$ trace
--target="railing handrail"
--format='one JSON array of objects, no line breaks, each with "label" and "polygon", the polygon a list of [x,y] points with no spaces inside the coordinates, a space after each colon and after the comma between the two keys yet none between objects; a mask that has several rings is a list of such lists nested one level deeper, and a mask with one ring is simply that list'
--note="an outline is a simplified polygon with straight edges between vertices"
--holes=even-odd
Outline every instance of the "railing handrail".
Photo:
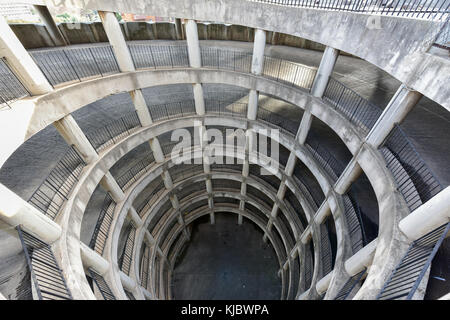
[{"label": "railing handrail", "polygon": [[[354,1],[352,5],[345,2],[325,1],[323,5],[320,1],[300,0],[248,0],[246,1],[265,3],[275,5],[279,5],[297,7],[338,11],[364,13],[368,14],[393,15],[412,18],[416,18],[430,20],[439,20],[449,13],[449,2],[444,9],[445,1],[440,4],[438,0],[434,4],[426,6],[426,1],[420,1],[394,0],[391,5],[391,7],[386,8],[387,2],[383,5],[383,1],[363,0]],[[412,6],[409,8],[404,8],[405,4]],[[429,15],[425,17],[426,13]]]}]

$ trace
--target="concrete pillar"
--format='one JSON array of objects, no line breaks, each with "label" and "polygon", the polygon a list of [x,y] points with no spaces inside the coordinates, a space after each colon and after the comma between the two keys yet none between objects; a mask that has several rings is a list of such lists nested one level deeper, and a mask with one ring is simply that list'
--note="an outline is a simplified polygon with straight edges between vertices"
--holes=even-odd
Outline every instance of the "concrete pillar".
[{"label": "concrete pillar", "polygon": [[317,72],[311,91],[312,95],[316,97],[322,97],[328,83],[330,77],[334,68],[336,61],[339,55],[339,50],[327,46],[323,54],[320,65]]},{"label": "concrete pillar", "polygon": [[49,244],[55,242],[60,236],[62,232],[61,227],[30,204],[24,200],[12,191],[2,184],[0,184],[0,210],[0,220],[1,220],[13,227],[20,225],[28,232],[34,235],[39,239]]},{"label": "concrete pillar", "polygon": [[335,184],[334,188],[337,193],[342,195],[345,194],[350,187],[353,182],[362,174],[362,170],[355,158],[352,158],[352,159],[346,167],[343,172],[340,176]]},{"label": "concrete pillar", "polygon": [[95,251],[90,248],[86,245],[84,243],[80,242],[80,252],[83,265],[85,269],[91,268],[95,270],[98,274],[103,275],[109,270],[109,262]]},{"label": "concrete pillar", "polygon": [[154,158],[157,163],[161,163],[164,162],[165,158],[164,154],[159,141],[157,138],[154,138],[149,141],[151,149],[153,153]]},{"label": "concrete pillar", "polygon": [[286,165],[285,170],[285,174],[288,176],[292,176],[294,169],[295,171],[295,167],[297,160],[297,156],[296,158],[295,153],[291,152]]},{"label": "concrete pillar", "polygon": [[365,268],[369,267],[372,263],[376,248],[378,239],[376,238],[355,254],[345,261],[345,270],[350,276],[354,276],[360,272]]},{"label": "concrete pillar", "polygon": [[110,193],[113,199],[116,203],[122,201],[125,197],[125,195],[118,184],[117,183],[115,179],[109,171],[105,174],[105,176],[101,179],[100,183],[102,186],[104,188]]},{"label": "concrete pillar", "polygon": [[263,70],[264,62],[264,53],[266,41],[266,33],[265,31],[260,29],[256,29],[255,31],[255,35],[253,51],[252,62],[251,72],[256,75],[258,75],[262,74]]},{"label": "concrete pillar", "polygon": [[61,135],[69,145],[74,145],[86,163],[91,163],[97,159],[98,155],[85,135],[74,119],[71,114],[70,114],[59,120],[54,122],[53,124]]},{"label": "concrete pillar", "polygon": [[133,222],[136,228],[140,228],[143,224],[143,222],[139,215],[137,214],[136,210],[132,207],[129,208],[128,214],[130,218]]},{"label": "concrete pillar", "polygon": [[413,90],[402,84],[397,91],[369,133],[366,140],[369,144],[376,148],[380,146],[391,131],[396,123],[401,123],[402,121],[413,107],[418,103],[422,96],[419,92]]},{"label": "concrete pillar", "polygon": [[185,24],[186,28],[186,36],[189,58],[191,68],[201,68],[201,57],[199,41],[198,36],[197,23],[193,20],[187,20]]},{"label": "concrete pillar", "polygon": [[202,85],[198,83],[194,84],[193,85],[193,92],[195,104],[195,107],[197,115],[203,116],[205,113],[205,107],[204,96],[203,92]]},{"label": "concrete pillar", "polygon": [[309,109],[310,108],[304,109],[304,113],[298,130],[297,136],[296,138],[301,145],[303,145],[307,139],[308,133],[312,123],[313,117]]},{"label": "concrete pillar", "polygon": [[6,58],[8,65],[31,95],[39,95],[47,93],[54,90],[46,78],[12,30],[2,15],[0,15],[0,55]]},{"label": "concrete pillar", "polygon": [[215,216],[214,212],[211,212],[210,215],[210,224],[213,225],[215,224]]},{"label": "concrete pillar", "polygon": [[327,291],[330,284],[332,278],[333,272],[331,272],[317,282],[316,286],[316,290],[320,295]]},{"label": "concrete pillar", "polygon": [[176,18],[175,21],[175,27],[177,40],[183,40],[183,32],[182,23],[180,18]]},{"label": "concrete pillar", "polygon": [[153,122],[144,97],[142,91],[140,89],[129,92],[141,124],[143,127],[150,126]]},{"label": "concrete pillar", "polygon": [[135,71],[135,69],[133,61],[125,40],[119,23],[114,12],[98,11],[98,13],[101,19],[103,26],[113,50],[120,69],[123,72],[128,72]]},{"label": "concrete pillar", "polygon": [[37,5],[33,5],[34,8],[38,14],[42,22],[45,26],[51,38],[55,45],[56,46],[67,46],[68,44],[66,40],[57,26],[47,6]]},{"label": "concrete pillar", "polygon": [[399,226],[400,230],[412,241],[416,240],[444,224],[450,222],[450,186],[448,186],[424,204],[422,205],[400,221]]},{"label": "concrete pillar", "polygon": [[259,93],[255,90],[250,90],[249,95],[248,109],[247,118],[250,120],[256,120],[257,116],[258,108],[258,103]]},{"label": "concrete pillar", "polygon": [[240,213],[238,216],[238,225],[242,225],[243,221],[243,217]]},{"label": "concrete pillar", "polygon": [[127,290],[131,292],[133,292],[134,291],[136,286],[136,282],[123,272],[119,270],[119,274],[122,286]]}]

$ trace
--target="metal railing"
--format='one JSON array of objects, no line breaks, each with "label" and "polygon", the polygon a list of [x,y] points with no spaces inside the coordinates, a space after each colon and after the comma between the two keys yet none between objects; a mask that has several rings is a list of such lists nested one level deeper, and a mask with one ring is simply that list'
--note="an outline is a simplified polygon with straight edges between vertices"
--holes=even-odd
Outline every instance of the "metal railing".
[{"label": "metal railing", "polygon": [[113,219],[114,212],[116,204],[109,193],[107,193],[103,202],[101,210],[90,242],[88,246],[99,254],[103,255],[104,248],[108,237],[110,229]]},{"label": "metal railing", "polygon": [[247,117],[247,110],[248,104],[246,103],[229,100],[205,99],[205,110],[207,114],[228,115],[234,117]]},{"label": "metal railing", "polygon": [[348,0],[350,1],[322,0],[315,1],[309,0],[246,0],[248,1],[299,7],[339,11],[343,11],[373,14],[387,15],[432,20],[439,20],[449,12],[450,2],[447,0],[437,0],[433,1],[421,0],[393,0],[389,1],[385,0]]},{"label": "metal railing", "polygon": [[347,300],[355,287],[359,283],[366,272],[366,268],[364,268],[364,269],[355,275],[349,278],[344,285],[339,291],[334,300]]},{"label": "metal railing", "polygon": [[413,144],[398,124],[392,130],[379,149],[385,158],[387,165],[393,176],[397,184],[397,188],[403,196],[411,212],[429,200],[443,189],[439,181],[417,151]]},{"label": "metal railing", "polygon": [[322,168],[326,171],[333,182],[336,182],[339,177],[345,169],[345,165],[336,158],[333,155],[328,149],[320,144],[319,139],[313,138],[310,132],[305,143],[305,145]]},{"label": "metal railing", "polygon": [[362,220],[361,213],[359,206],[356,199],[347,194],[343,196],[344,207],[345,211],[344,212],[351,244],[352,248],[352,252],[355,253],[362,249],[367,243],[363,224]]},{"label": "metal railing", "polygon": [[31,290],[35,291],[38,299],[41,300],[72,300],[72,296],[70,291],[67,287],[67,285],[61,270],[57,262],[50,246],[32,235],[22,230],[20,226],[16,227],[25,254],[27,265],[31,275],[32,285]]},{"label": "metal railing", "polygon": [[120,70],[111,46],[109,45],[103,45],[99,46],[63,48],[39,50],[32,50],[29,52],[51,85],[55,86],[63,83],[76,81],[79,82],[96,77],[102,77],[120,72]]},{"label": "metal railing", "polygon": [[128,275],[129,275],[131,267],[133,252],[134,242],[135,240],[136,230],[133,224],[131,223],[128,230],[127,231],[127,236],[124,248],[118,262],[119,268],[121,271]]},{"label": "metal railing", "polygon": [[137,44],[127,44],[136,69],[140,69],[153,68],[153,69],[164,68],[189,67],[189,58],[186,44],[180,45],[154,45],[142,43]]},{"label": "metal railing", "polygon": [[274,112],[268,110],[260,106],[258,108],[257,119],[270,123],[280,128],[282,132],[286,132],[295,136],[297,133],[300,123],[298,120],[297,122],[282,116]]},{"label": "metal railing", "polygon": [[381,291],[377,297],[377,300],[397,300],[402,299],[411,300],[416,291],[439,248],[450,229],[450,223],[446,223],[413,242],[410,246],[407,252],[384,285]]},{"label": "metal railing", "polygon": [[147,172],[149,172],[149,170],[155,162],[153,155],[153,153],[148,153],[144,159],[137,162],[128,170],[117,178],[116,180],[123,192],[128,188]]},{"label": "metal railing", "polygon": [[142,218],[146,211],[151,207],[152,203],[152,199],[155,197],[159,197],[166,189],[163,181],[161,181],[152,191],[136,208],[136,210],[140,217]]},{"label": "metal railing", "polygon": [[311,67],[301,64],[281,59],[264,56],[264,65],[262,75],[275,81],[290,85],[294,87],[297,87],[309,90],[311,89],[317,72],[316,68]]},{"label": "metal railing", "polygon": [[136,299],[132,293],[125,289],[124,290],[124,291],[126,295],[129,300],[136,300]]},{"label": "metal railing", "polygon": [[333,261],[331,244],[330,242],[328,229],[326,225],[321,223],[320,228],[320,234],[321,238],[320,242],[321,250],[322,274],[322,278],[332,271],[333,269]]},{"label": "metal railing", "polygon": [[87,139],[89,140],[94,149],[98,152],[103,150],[108,147],[113,145],[125,137],[128,136],[138,128],[141,127],[141,124],[136,111],[133,111],[120,118],[109,123],[103,127],[97,129],[86,134]]},{"label": "metal railing", "polygon": [[86,164],[76,150],[74,146],[71,146],[55,167],[32,195],[28,201],[31,204],[51,219],[54,220],[58,214],[61,207],[68,198],[67,198],[72,189],[77,182],[80,174]]},{"label": "metal railing", "polygon": [[96,285],[104,300],[116,300],[116,299],[110,288],[103,277],[90,267],[88,270],[91,277],[95,285]]},{"label": "metal railing", "polygon": [[324,198],[318,196],[320,195],[316,192],[311,192],[311,187],[300,177],[302,176],[293,175],[292,177],[301,191],[303,195],[307,200],[312,207],[315,213],[323,202]]},{"label": "metal railing", "polygon": [[194,100],[190,99],[184,101],[167,103],[163,104],[153,105],[148,105],[148,109],[151,117],[154,122],[159,121],[166,120],[174,118],[181,116],[195,115],[196,113],[195,108],[195,104]]},{"label": "metal railing", "polygon": [[240,72],[247,73],[251,73],[252,57],[252,53],[250,52],[226,49],[221,48],[205,47],[201,46],[201,52],[202,68],[210,68]]},{"label": "metal railing", "polygon": [[149,258],[150,260],[150,248],[144,243],[143,242],[144,248],[140,266],[140,285],[144,288],[148,290],[148,280],[150,264]]},{"label": "metal railing", "polygon": [[367,134],[374,125],[382,113],[382,109],[361,96],[354,91],[335,79],[330,78],[323,96],[323,99],[328,102],[351,122],[355,125],[363,130]]},{"label": "metal railing", "polygon": [[305,247],[306,250],[305,255],[305,261],[304,265],[305,271],[305,288],[307,289],[311,287],[314,267],[313,256],[314,253],[310,247],[306,246]]},{"label": "metal railing", "polygon": [[0,58],[0,110],[4,108],[10,108],[10,103],[22,98],[30,95],[30,94],[17,77],[11,70],[8,65],[6,58]]},{"label": "metal railing", "polygon": [[433,44],[433,46],[450,51],[450,15],[445,22],[440,30],[440,31]]}]

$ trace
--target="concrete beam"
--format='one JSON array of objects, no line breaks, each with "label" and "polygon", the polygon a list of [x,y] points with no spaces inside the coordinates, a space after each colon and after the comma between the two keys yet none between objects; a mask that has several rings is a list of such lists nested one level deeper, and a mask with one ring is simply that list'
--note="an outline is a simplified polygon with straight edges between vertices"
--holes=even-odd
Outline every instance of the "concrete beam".
[{"label": "concrete beam", "polygon": [[400,221],[399,226],[400,230],[412,241],[416,240],[446,223],[450,222],[450,186],[448,186],[424,204],[419,207],[406,217]]},{"label": "concrete beam", "polygon": [[317,282],[316,286],[316,290],[319,294],[320,295],[326,292],[327,291],[331,281],[333,273],[333,271],[331,271],[331,272]]},{"label": "concrete beam", "polygon": [[185,22],[186,32],[186,36],[189,58],[190,66],[194,68],[201,68],[201,60],[200,47],[199,43],[197,25],[195,20],[188,20]]},{"label": "concrete beam", "polygon": [[369,268],[372,263],[375,252],[377,245],[378,239],[376,238],[355,254],[345,261],[345,269],[347,273],[351,276],[355,275],[362,271],[365,268]]},{"label": "concrete beam", "polygon": [[113,49],[119,67],[122,72],[128,72],[135,71],[135,69],[133,61],[127,45],[124,38],[120,25],[116,17],[115,12],[103,11],[98,11],[101,20],[109,41]]},{"label": "concrete beam", "polygon": [[407,87],[406,85],[402,84],[390,101],[387,107],[383,111],[383,112],[367,136],[366,141],[371,145],[376,148],[380,146],[391,131],[396,123],[401,123],[412,108],[418,103],[422,96],[422,94]]},{"label": "concrete beam", "polygon": [[46,243],[51,244],[57,240],[58,240],[61,235],[62,231],[61,227],[30,204],[25,201],[20,197],[2,184],[0,184],[0,199],[3,199],[0,203],[0,219],[13,227],[20,225],[27,231]]},{"label": "concrete beam", "polygon": [[66,46],[69,44],[66,40],[58,27],[55,22],[47,6],[35,5],[34,4],[34,8],[38,14],[42,22],[45,26],[51,38],[55,45],[56,46]]},{"label": "concrete beam", "polygon": [[109,270],[110,264],[109,262],[96,252],[86,245],[84,243],[80,242],[80,252],[83,265],[85,269],[91,268],[95,270],[98,274],[103,275]]},{"label": "concrete beam", "polygon": [[88,164],[92,163],[98,159],[98,155],[97,153],[71,114],[67,114],[64,118],[54,122],[53,124],[60,134],[64,139],[68,145],[74,145],[77,150],[80,154],[84,161]]},{"label": "concrete beam", "polygon": [[110,193],[114,201],[117,203],[121,201],[125,198],[125,195],[118,184],[115,179],[109,171],[108,171],[101,180],[100,183],[102,186],[104,188]]},{"label": "concrete beam", "polygon": [[256,29],[255,32],[254,45],[253,50],[252,63],[251,72],[256,75],[258,75],[262,74],[264,65],[264,53],[266,42],[266,33],[265,31],[260,29]]},{"label": "concrete beam", "polygon": [[312,86],[311,93],[313,96],[321,98],[322,97],[334,68],[336,62],[339,55],[339,50],[333,48],[329,46],[327,46],[324,51],[323,55]]},{"label": "concrete beam", "polygon": [[5,57],[8,65],[31,95],[42,95],[51,92],[53,88],[27,51],[23,46],[6,21],[4,17],[0,15],[0,57]]}]

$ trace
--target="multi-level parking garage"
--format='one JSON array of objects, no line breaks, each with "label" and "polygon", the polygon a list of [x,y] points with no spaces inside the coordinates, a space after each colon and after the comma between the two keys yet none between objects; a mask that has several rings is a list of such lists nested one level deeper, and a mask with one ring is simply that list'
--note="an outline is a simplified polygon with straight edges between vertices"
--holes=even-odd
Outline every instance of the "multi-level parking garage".
[{"label": "multi-level parking garage", "polygon": [[[1,132],[0,183],[0,299],[121,299],[252,298],[314,300],[321,299],[449,299],[449,257],[450,177],[449,164],[450,118],[449,1],[274,1],[208,0],[144,1],[126,0],[57,1],[29,0],[41,17],[41,25],[10,25],[0,18],[0,128]],[[54,23],[48,7],[97,10],[102,22],[76,28]],[[174,23],[119,23],[115,12],[143,14],[175,18]],[[182,152],[174,152],[181,137],[198,137],[184,141]]]}]

